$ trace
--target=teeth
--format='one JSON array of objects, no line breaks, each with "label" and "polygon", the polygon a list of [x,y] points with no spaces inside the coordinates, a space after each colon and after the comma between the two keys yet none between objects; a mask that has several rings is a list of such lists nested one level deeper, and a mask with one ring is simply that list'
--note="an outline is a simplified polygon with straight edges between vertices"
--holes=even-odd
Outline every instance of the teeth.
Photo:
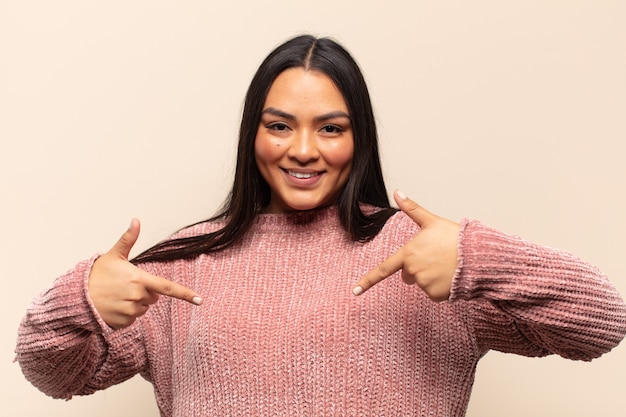
[{"label": "teeth", "polygon": [[288,171],[288,174],[295,177],[300,179],[304,179],[311,178],[317,175],[317,173],[305,173],[290,171]]}]

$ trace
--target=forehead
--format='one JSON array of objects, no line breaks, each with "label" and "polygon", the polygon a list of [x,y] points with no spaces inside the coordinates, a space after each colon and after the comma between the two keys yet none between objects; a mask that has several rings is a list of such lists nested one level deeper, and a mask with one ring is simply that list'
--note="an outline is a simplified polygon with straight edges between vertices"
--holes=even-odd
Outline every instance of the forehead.
[{"label": "forehead", "polygon": [[324,111],[333,110],[340,110],[347,113],[348,109],[343,96],[335,84],[325,73],[314,70],[306,70],[301,67],[287,69],[278,75],[272,84],[265,101],[265,107],[277,107],[282,109],[291,111],[316,108]]}]

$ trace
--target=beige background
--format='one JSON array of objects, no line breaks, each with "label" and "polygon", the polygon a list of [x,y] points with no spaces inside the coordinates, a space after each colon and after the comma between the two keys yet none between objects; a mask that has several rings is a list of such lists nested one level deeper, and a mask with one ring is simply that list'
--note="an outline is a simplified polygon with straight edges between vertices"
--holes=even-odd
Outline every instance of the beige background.
[{"label": "beige background", "polygon": [[[538,242],[570,250],[604,269],[621,292],[626,295],[626,221],[624,146],[626,135],[626,7],[625,1],[353,1],[319,0],[312,2],[280,1],[4,1],[0,1],[0,177],[1,215],[0,271],[3,287],[0,309],[0,413],[4,416],[157,416],[150,385],[138,378],[90,397],[65,402],[49,399],[28,384],[12,361],[17,325],[32,297],[79,260],[110,247],[135,215],[144,221],[138,249],[145,248],[181,226],[208,217],[223,199],[231,181],[236,135],[244,92],[260,60],[277,44],[300,32],[334,36],[348,47],[360,63],[369,82],[379,122],[386,178],[390,189],[398,187],[432,211],[455,220],[467,216]],[[491,353],[480,363],[468,416],[619,416],[626,411],[626,343],[593,363],[575,363],[558,358],[530,359]]]}]

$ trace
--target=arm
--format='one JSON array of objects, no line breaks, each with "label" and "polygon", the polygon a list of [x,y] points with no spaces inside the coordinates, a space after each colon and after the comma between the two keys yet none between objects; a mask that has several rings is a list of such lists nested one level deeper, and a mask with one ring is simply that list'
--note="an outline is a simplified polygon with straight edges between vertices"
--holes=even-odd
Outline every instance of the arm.
[{"label": "arm", "polygon": [[34,299],[20,325],[16,349],[17,359],[25,376],[32,384],[45,393],[55,398],[69,399],[74,395],[85,395],[118,383],[133,376],[144,368],[146,360],[141,341],[139,322],[122,330],[112,330],[98,316],[88,295],[87,287],[89,274],[95,257],[80,263],[72,270],[57,279],[52,287]]},{"label": "arm", "polygon": [[394,196],[400,208],[418,226],[416,235],[397,251],[360,279],[352,291],[358,296],[401,269],[402,280],[408,284],[416,284],[434,301],[467,301],[476,335],[484,350],[493,349],[533,356],[542,356],[551,353],[574,359],[589,360],[611,350],[623,339],[626,332],[626,306],[615,289],[597,269],[571,254],[531,243],[485,227],[477,222],[458,224],[430,213],[397,191]]},{"label": "arm", "polygon": [[[128,261],[128,256],[139,235],[140,225],[134,218],[129,228],[108,253],[81,263],[73,270],[57,279],[53,286],[34,301],[22,322],[18,335],[17,358],[27,379],[50,396],[69,399],[72,395],[92,393],[123,381],[142,371],[148,376],[143,329],[150,319],[158,319],[158,313],[149,315],[141,320],[136,320],[147,313],[162,295],[198,304],[202,301],[197,293],[181,285],[139,268]],[[163,274],[165,265],[152,271]]]},{"label": "arm", "polygon": [[468,222],[462,229],[459,239],[459,264],[452,285],[450,298],[452,302],[459,300],[475,301],[483,304],[473,306],[476,313],[474,323],[479,339],[486,348],[535,356],[554,353],[570,359],[590,360],[609,351],[621,341],[626,333],[626,306],[616,290],[599,270],[570,253],[538,245],[491,229],[477,222]]}]

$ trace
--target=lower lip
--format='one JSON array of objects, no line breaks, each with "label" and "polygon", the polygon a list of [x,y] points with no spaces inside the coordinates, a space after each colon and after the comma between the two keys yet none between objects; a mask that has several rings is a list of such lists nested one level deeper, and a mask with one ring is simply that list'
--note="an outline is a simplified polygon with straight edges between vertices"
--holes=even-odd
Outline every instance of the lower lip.
[{"label": "lower lip", "polygon": [[283,173],[289,183],[301,187],[310,187],[314,185],[320,181],[324,173],[313,176],[309,178],[298,178],[291,175],[286,171],[283,171]]}]

